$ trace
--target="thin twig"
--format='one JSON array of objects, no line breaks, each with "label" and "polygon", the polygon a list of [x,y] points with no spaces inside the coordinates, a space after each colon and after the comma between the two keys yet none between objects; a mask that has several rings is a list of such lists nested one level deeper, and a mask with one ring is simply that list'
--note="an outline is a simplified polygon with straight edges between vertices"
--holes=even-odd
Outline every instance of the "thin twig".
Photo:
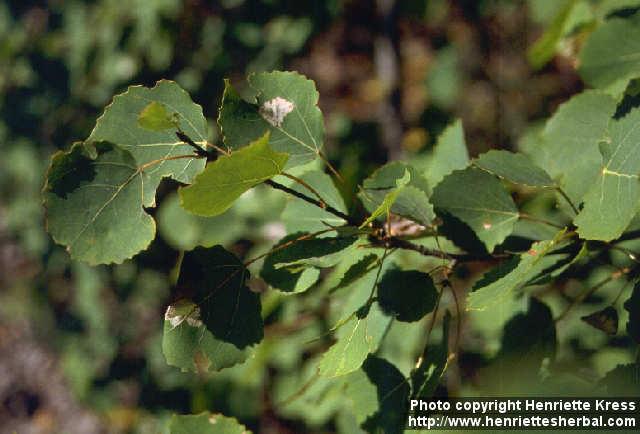
[{"label": "thin twig", "polygon": [[451,353],[457,354],[461,336],[462,322],[461,312],[459,300],[457,294],[455,290],[451,284],[449,285],[456,308],[456,316],[457,320],[456,329],[456,338],[454,346],[454,351]]},{"label": "thin twig", "polygon": [[[425,344],[425,348],[429,344],[431,335],[435,325],[440,302],[445,289],[443,287],[439,292],[437,297],[436,302],[428,328],[427,333]],[[418,367],[421,364],[422,360],[418,363]]]},{"label": "thin twig", "polygon": [[283,408],[287,406],[296,400],[304,394],[321,376],[318,369],[315,374],[307,381],[295,392],[291,395],[280,402],[275,406],[278,408]]},{"label": "thin twig", "polygon": [[308,233],[301,236],[295,239],[289,241],[277,246],[270,250],[258,256],[247,261],[243,264],[245,268],[249,266],[255,262],[273,253],[283,249],[287,248],[296,243],[301,241],[310,239],[322,234],[337,230],[334,228],[330,228],[326,229],[312,233]]},{"label": "thin twig", "polygon": [[451,253],[437,250],[422,246],[400,238],[390,237],[380,242],[383,242],[390,247],[414,251],[426,256],[430,256],[450,260],[455,260],[461,262],[482,261],[490,259],[495,259],[513,256],[508,254],[482,255],[476,255],[468,253]]},{"label": "thin twig", "polygon": [[565,226],[558,224],[546,219],[539,217],[533,216],[529,214],[525,213],[519,213],[519,217],[525,220],[527,220],[539,223],[545,224],[552,227],[559,229],[564,229]]},{"label": "thin twig", "polygon": [[579,211],[570,198],[567,194],[561,187],[557,187],[556,189],[567,202],[570,206],[575,214],[578,215]]},{"label": "thin twig", "polygon": [[366,304],[371,304],[374,296],[375,290],[378,284],[378,282],[385,259],[387,258],[389,254],[393,253],[394,249],[390,252],[386,247],[383,254],[383,255],[380,261],[380,264],[378,268],[372,289]]},{"label": "thin twig", "polygon": [[346,221],[349,225],[354,226],[359,226],[359,223],[353,218],[329,205],[322,206],[321,202],[315,199],[309,197],[295,190],[285,186],[270,179],[264,181],[264,183],[276,189],[283,191],[307,202],[322,209]]},{"label": "thin twig", "polygon": [[202,157],[209,157],[209,153],[204,149],[200,146],[195,143],[190,137],[181,130],[177,130],[175,134],[179,139],[187,144],[193,148],[196,154]]},{"label": "thin twig", "polygon": [[[506,255],[486,255],[480,256],[469,254],[464,254],[448,253],[428,248],[397,237],[388,236],[388,230],[386,234],[382,233],[374,242],[378,245],[384,245],[389,248],[396,248],[406,250],[416,251],[424,256],[430,256],[440,258],[444,260],[470,261],[496,259]],[[315,189],[302,180],[289,174],[282,174],[298,182],[319,198],[315,199],[284,185],[270,179],[263,182],[271,187],[285,192],[332,214],[347,222],[348,225],[358,227],[362,224],[354,218],[339,210],[327,204],[326,202]],[[180,139],[193,146],[200,148],[187,135],[180,131],[177,134]],[[340,175],[331,166],[323,155],[319,153],[320,157],[325,161],[330,169],[338,176]],[[185,158],[197,158],[194,156],[180,156],[176,157],[169,157],[170,159]],[[219,152],[228,155],[228,153],[217,147],[214,148]],[[330,228],[334,230],[338,228]]]},{"label": "thin twig", "polygon": [[553,321],[557,323],[562,320],[575,306],[579,304],[605,285],[616,279],[629,272],[629,269],[621,269],[623,270],[618,270],[607,277],[603,279],[595,285],[574,298],[567,308]]},{"label": "thin twig", "polygon": [[640,238],[640,230],[633,230],[635,231],[630,231],[623,234],[617,239],[611,242],[612,243],[618,243],[635,239]]},{"label": "thin twig", "polygon": [[619,246],[608,244],[608,247],[613,250],[619,251],[625,254],[629,259],[638,264],[640,264],[640,260],[638,258],[638,254],[634,252],[629,249]]},{"label": "thin twig", "polygon": [[322,151],[318,151],[318,155],[323,161],[326,165],[331,173],[342,183],[344,183],[344,179],[342,177],[339,173],[332,165]]},{"label": "thin twig", "polygon": [[231,150],[229,149],[224,149],[212,143],[207,142],[207,146],[212,148],[222,155],[227,155],[225,156],[231,155]]},{"label": "thin twig", "polygon": [[311,186],[305,181],[295,176],[285,172],[280,173],[280,175],[284,176],[298,183],[304,187],[317,197],[319,201],[320,205],[323,209],[326,209],[326,202],[319,193],[318,191]]}]

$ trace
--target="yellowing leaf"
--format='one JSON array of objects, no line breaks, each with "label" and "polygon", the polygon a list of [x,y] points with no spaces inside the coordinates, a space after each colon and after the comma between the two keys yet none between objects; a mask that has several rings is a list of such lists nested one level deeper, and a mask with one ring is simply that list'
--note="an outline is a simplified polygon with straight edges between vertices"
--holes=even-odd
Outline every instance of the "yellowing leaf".
[{"label": "yellowing leaf", "polygon": [[138,116],[138,124],[143,128],[154,131],[160,131],[173,128],[173,129],[177,129],[179,125],[175,117],[171,115],[163,104],[156,101],[152,101],[142,110]]}]

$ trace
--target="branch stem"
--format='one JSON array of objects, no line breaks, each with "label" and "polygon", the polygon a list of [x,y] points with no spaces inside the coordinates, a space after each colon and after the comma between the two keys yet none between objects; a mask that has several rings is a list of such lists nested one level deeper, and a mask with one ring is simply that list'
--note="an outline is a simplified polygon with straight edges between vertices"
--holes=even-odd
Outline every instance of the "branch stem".
[{"label": "branch stem", "polygon": [[296,182],[301,185],[309,191],[318,198],[320,204],[323,209],[326,209],[326,202],[319,193],[318,191],[311,186],[305,181],[300,178],[285,172],[283,172],[279,174],[290,179]]},{"label": "branch stem", "polygon": [[209,155],[207,151],[200,146],[195,143],[190,137],[181,130],[177,130],[175,134],[179,139],[187,144],[192,147],[197,155],[203,157],[208,157]]},{"label": "branch stem", "polygon": [[531,214],[524,213],[520,213],[520,218],[531,221],[543,224],[559,229],[563,229],[565,226],[558,224],[546,219],[530,215]]},{"label": "branch stem", "polygon": [[299,192],[272,180],[269,179],[263,182],[271,187],[285,192],[300,199],[305,201],[326,211],[346,221],[349,225],[354,226],[359,226],[359,224],[356,220],[344,213],[316,199],[311,198]]},{"label": "branch stem", "polygon": [[575,205],[567,194],[561,187],[556,187],[557,190],[560,194],[570,206],[575,214],[578,215],[579,211]]}]

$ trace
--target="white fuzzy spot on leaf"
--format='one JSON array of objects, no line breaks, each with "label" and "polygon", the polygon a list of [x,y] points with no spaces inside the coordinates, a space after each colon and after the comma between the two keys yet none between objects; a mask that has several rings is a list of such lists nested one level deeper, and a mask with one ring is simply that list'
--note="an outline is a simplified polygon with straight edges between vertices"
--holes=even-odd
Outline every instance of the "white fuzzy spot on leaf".
[{"label": "white fuzzy spot on leaf", "polygon": [[176,308],[171,304],[167,309],[165,313],[165,320],[170,322],[172,328],[176,328],[186,320],[187,324],[193,327],[199,327],[203,325],[202,321],[200,319],[200,309],[196,306],[192,311],[185,315],[181,315]]},{"label": "white fuzzy spot on leaf", "polygon": [[277,97],[263,103],[259,110],[259,112],[264,119],[270,124],[275,127],[281,127],[285,117],[294,109],[294,103],[285,99],[280,97]]}]

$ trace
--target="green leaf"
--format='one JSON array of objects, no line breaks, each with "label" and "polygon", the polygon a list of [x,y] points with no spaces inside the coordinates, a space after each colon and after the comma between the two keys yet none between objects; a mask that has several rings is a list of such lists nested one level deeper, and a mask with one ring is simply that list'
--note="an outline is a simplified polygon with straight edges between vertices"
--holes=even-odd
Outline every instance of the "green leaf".
[{"label": "green leaf", "polygon": [[218,339],[208,330],[202,321],[200,308],[193,302],[186,300],[181,300],[166,308],[163,331],[162,348],[167,364],[179,368],[183,371],[190,371],[198,373],[204,373],[210,371],[217,371],[243,362],[248,356],[248,352],[241,350]]},{"label": "green leaf", "polygon": [[347,379],[345,393],[350,402],[357,421],[366,432],[377,434],[400,434],[404,432],[408,410],[408,402],[410,391],[409,382],[394,365],[383,359],[370,355],[363,364],[362,369],[350,375]]},{"label": "green leaf", "polygon": [[469,163],[469,157],[465,140],[462,122],[457,120],[447,127],[439,137],[430,157],[425,174],[425,176],[430,186],[434,187],[447,175],[456,170],[464,169]]},{"label": "green leaf", "polygon": [[157,214],[158,229],[163,238],[176,250],[191,250],[198,246],[209,247],[219,244],[224,245],[242,236],[246,228],[244,221],[232,208],[221,215],[210,217],[201,217],[190,213],[180,206],[178,195],[176,191],[163,199]]},{"label": "green leaf", "polygon": [[588,255],[589,251],[587,242],[582,242],[579,249],[575,251],[575,245],[572,253],[554,253],[547,256],[544,261],[553,264],[543,268],[539,275],[528,282],[528,285],[537,285],[547,283],[557,278]]},{"label": "green leaf", "polygon": [[519,213],[511,197],[504,188],[498,179],[482,170],[470,167],[466,169],[455,171],[443,179],[436,187],[431,198],[431,202],[437,210],[444,211],[458,218],[472,229],[484,244],[489,252],[492,252],[495,246],[503,242],[506,237],[511,234],[515,223],[518,219]]},{"label": "green leaf", "polygon": [[233,150],[239,148],[263,135],[266,130],[271,132],[273,150],[291,155],[287,167],[303,165],[315,159],[321,151],[324,138],[323,116],[317,105],[319,96],[313,81],[300,74],[293,72],[274,71],[267,73],[260,73],[249,76],[248,83],[257,95],[254,100],[247,102],[241,99],[228,80],[225,81],[225,89],[218,122],[224,136],[224,144]]},{"label": "green leaf", "polygon": [[581,320],[585,322],[591,326],[608,334],[613,335],[617,334],[618,326],[618,314],[616,309],[612,305],[591,314],[581,317]]},{"label": "green leaf", "polygon": [[287,154],[274,152],[269,145],[269,133],[267,132],[256,141],[243,148],[228,155],[221,156],[215,161],[209,164],[203,172],[197,176],[192,185],[186,187],[182,187],[179,191],[182,206],[191,213],[203,216],[216,216],[227,210],[242,193],[282,172],[288,158]]},{"label": "green leaf", "polygon": [[527,59],[534,69],[539,69],[555,56],[560,40],[569,33],[579,24],[589,19],[590,10],[588,5],[576,0],[570,0],[558,12],[552,22],[543,34],[527,52]]},{"label": "green leaf", "polygon": [[392,319],[384,313],[378,303],[371,303],[371,296],[377,283],[379,266],[382,273],[386,268],[387,264],[383,263],[370,271],[351,286],[349,293],[349,297],[341,307],[342,317],[332,329],[337,329],[336,335],[337,341],[323,356],[320,362],[320,369],[321,375],[328,377],[343,375],[358,369],[362,365],[368,354],[376,351]]},{"label": "green leaf", "polygon": [[640,110],[634,110],[622,119],[612,122],[609,128],[609,137],[600,145],[603,158],[599,176],[584,198],[584,208],[574,220],[581,238],[608,241],[618,238],[627,227],[637,212],[640,199],[640,131],[637,127],[640,123]]},{"label": "green leaf", "polygon": [[152,101],[142,110],[138,116],[138,123],[142,128],[153,131],[160,131],[168,129],[172,129],[177,130],[179,127],[179,116],[172,116],[163,104],[156,101]]},{"label": "green leaf", "polygon": [[409,322],[413,322],[419,320],[434,309],[437,297],[437,291],[432,279],[428,274],[417,271],[403,271],[399,269],[390,269],[383,276],[378,286],[378,302],[383,310],[388,314],[400,321]]},{"label": "green leaf", "polygon": [[372,270],[372,265],[378,260],[378,256],[374,254],[370,254],[365,256],[347,269],[340,280],[337,285],[332,288],[332,291],[342,288],[347,287],[365,275]]},{"label": "green leaf", "polygon": [[429,225],[434,217],[433,209],[427,197],[430,192],[427,182],[417,170],[408,164],[400,162],[392,162],[383,166],[364,181],[362,189],[358,195],[367,210],[371,212],[370,216],[360,227],[365,226],[381,216],[393,213],[412,220],[423,225]]},{"label": "green leaf", "polygon": [[448,345],[451,316],[448,310],[443,319],[443,332],[442,339],[439,345],[435,346],[425,346],[419,362],[418,366],[412,370],[411,375],[412,398],[419,399],[427,399],[433,397],[437,387],[446,369],[449,357],[449,343]]},{"label": "green leaf", "polygon": [[[178,288],[183,294],[193,294],[193,303],[187,301],[169,307],[165,316],[165,335],[163,341],[163,349],[168,362],[186,370],[200,371],[205,370],[218,370],[229,367],[246,359],[253,345],[257,344],[263,339],[263,325],[261,315],[261,305],[259,295],[249,290],[245,283],[249,276],[249,272],[237,258],[219,245],[210,249],[198,248],[185,254],[181,267]],[[189,308],[193,311],[190,315],[185,314]],[[206,331],[201,327],[200,323],[204,324]]]},{"label": "green leaf", "polygon": [[[318,207],[296,198],[290,198],[282,215],[282,219],[287,227],[287,231],[291,233],[296,232],[316,232],[327,228],[327,224],[334,226],[340,226],[346,223],[344,220]],[[312,171],[300,176],[301,179],[315,189],[323,199],[326,204],[346,214],[348,214],[343,200],[335,186],[330,176],[320,171]],[[306,195],[310,195],[309,191],[299,184],[295,183],[290,187],[295,190]]]},{"label": "green leaf", "polygon": [[66,246],[72,258],[93,264],[120,263],[148,247],[155,235],[155,222],[144,210],[143,185],[148,179],[146,173],[139,170],[131,153],[110,143],[89,144],[77,143],[67,152],[59,152],[54,155],[46,179],[46,184],[43,191],[48,230],[56,242]]},{"label": "green leaf", "polygon": [[275,245],[272,252],[265,259],[260,275],[268,284],[277,289],[286,292],[303,292],[316,282],[320,272],[313,267],[325,268],[335,265],[340,258],[339,253],[344,251],[358,239],[350,236],[345,237],[305,238],[310,234],[300,233],[294,233],[286,236]]},{"label": "green leaf", "polygon": [[319,366],[319,374],[325,377],[337,377],[348,374],[359,369],[366,358],[373,349],[373,337],[367,332],[367,319],[368,309],[364,309],[366,312],[360,312],[353,317],[342,326],[341,330],[346,330],[346,332],[339,336],[335,344],[329,348],[320,361]]},{"label": "green leaf", "polygon": [[303,420],[310,428],[323,426],[331,420],[338,409],[344,406],[343,391],[343,383],[342,379],[327,378],[319,377],[317,371],[317,358],[312,358],[307,361],[297,370],[288,370],[280,373],[271,387],[271,396],[274,402],[283,403],[274,408],[277,414],[292,420]]},{"label": "green leaf", "polygon": [[470,293],[467,298],[467,310],[483,310],[497,303],[513,291],[525,286],[530,280],[534,278],[542,271],[561,259],[562,255],[553,255],[547,259],[546,256],[561,244],[565,231],[561,231],[554,239],[534,243],[529,251],[520,255],[517,265],[512,263],[500,272],[490,272],[481,280],[487,286],[473,286],[477,289]]},{"label": "green leaf", "polygon": [[534,148],[530,158],[552,176],[577,206],[582,201],[583,197],[596,178],[601,167],[602,158],[598,148],[598,143],[605,135],[608,124],[616,109],[615,99],[599,91],[587,91],[573,97],[567,102],[561,105],[545,125],[539,146]]},{"label": "green leaf", "polygon": [[626,330],[630,337],[640,344],[640,283],[637,283],[634,288],[631,297],[625,302],[624,307],[629,313],[629,317],[627,323]]},{"label": "green leaf", "polygon": [[[176,137],[176,127],[167,129],[147,128],[151,125],[167,124],[168,120],[162,121],[158,116],[163,109],[171,122],[176,122],[178,127],[198,145],[207,146],[207,125],[200,106],[194,103],[186,92],[173,82],[161,80],[152,88],[131,85],[125,93],[115,96],[98,121],[87,141],[107,141],[118,145],[132,153],[136,166],[142,166],[151,162],[182,155],[193,155],[193,148]],[[204,169],[205,160],[201,158],[185,158],[161,161],[145,170],[147,176],[144,183],[144,207],[155,206],[155,192],[162,178],[169,177],[184,183],[191,183],[194,177]]]},{"label": "green leaf", "polygon": [[504,150],[492,150],[479,156],[473,163],[475,166],[495,175],[510,182],[531,187],[546,188],[554,187],[555,183],[545,171],[537,166],[525,155]]},{"label": "green leaf", "polygon": [[401,186],[409,185],[421,190],[427,194],[431,192],[426,179],[414,167],[404,162],[394,161],[384,165],[372,173],[363,183],[363,191],[359,195],[369,212],[378,207],[388,192]]},{"label": "green leaf", "polygon": [[[349,288],[349,290],[341,293],[347,295],[347,299],[340,306],[340,317],[342,318],[339,322],[344,322],[357,313],[363,314],[364,306],[370,305],[366,318],[368,331],[372,338],[372,347],[374,352],[377,349],[384,335],[386,330],[393,319],[384,313],[378,303],[372,303],[370,298],[378,282],[378,269],[380,269],[380,275],[384,274],[388,268],[392,266],[390,262],[382,262],[371,268],[369,272],[364,276],[353,283]],[[337,332],[339,336],[347,331],[341,329]],[[380,256],[383,253],[381,249],[377,249]]]},{"label": "green leaf", "polygon": [[212,414],[208,412],[204,412],[197,415],[173,415],[169,425],[169,430],[170,434],[250,434],[252,433],[239,423],[236,419],[218,414]]},{"label": "green leaf", "polygon": [[633,364],[619,365],[605,375],[601,382],[606,388],[609,396],[624,397],[637,397],[640,389],[640,364],[636,363]]},{"label": "green leaf", "polygon": [[637,23],[637,18],[627,19],[614,18],[606,21],[601,25],[589,36],[582,49],[579,56],[580,67],[579,72],[584,81],[591,86],[603,89],[619,87],[622,82],[625,88],[630,79],[640,77],[640,28]]}]

